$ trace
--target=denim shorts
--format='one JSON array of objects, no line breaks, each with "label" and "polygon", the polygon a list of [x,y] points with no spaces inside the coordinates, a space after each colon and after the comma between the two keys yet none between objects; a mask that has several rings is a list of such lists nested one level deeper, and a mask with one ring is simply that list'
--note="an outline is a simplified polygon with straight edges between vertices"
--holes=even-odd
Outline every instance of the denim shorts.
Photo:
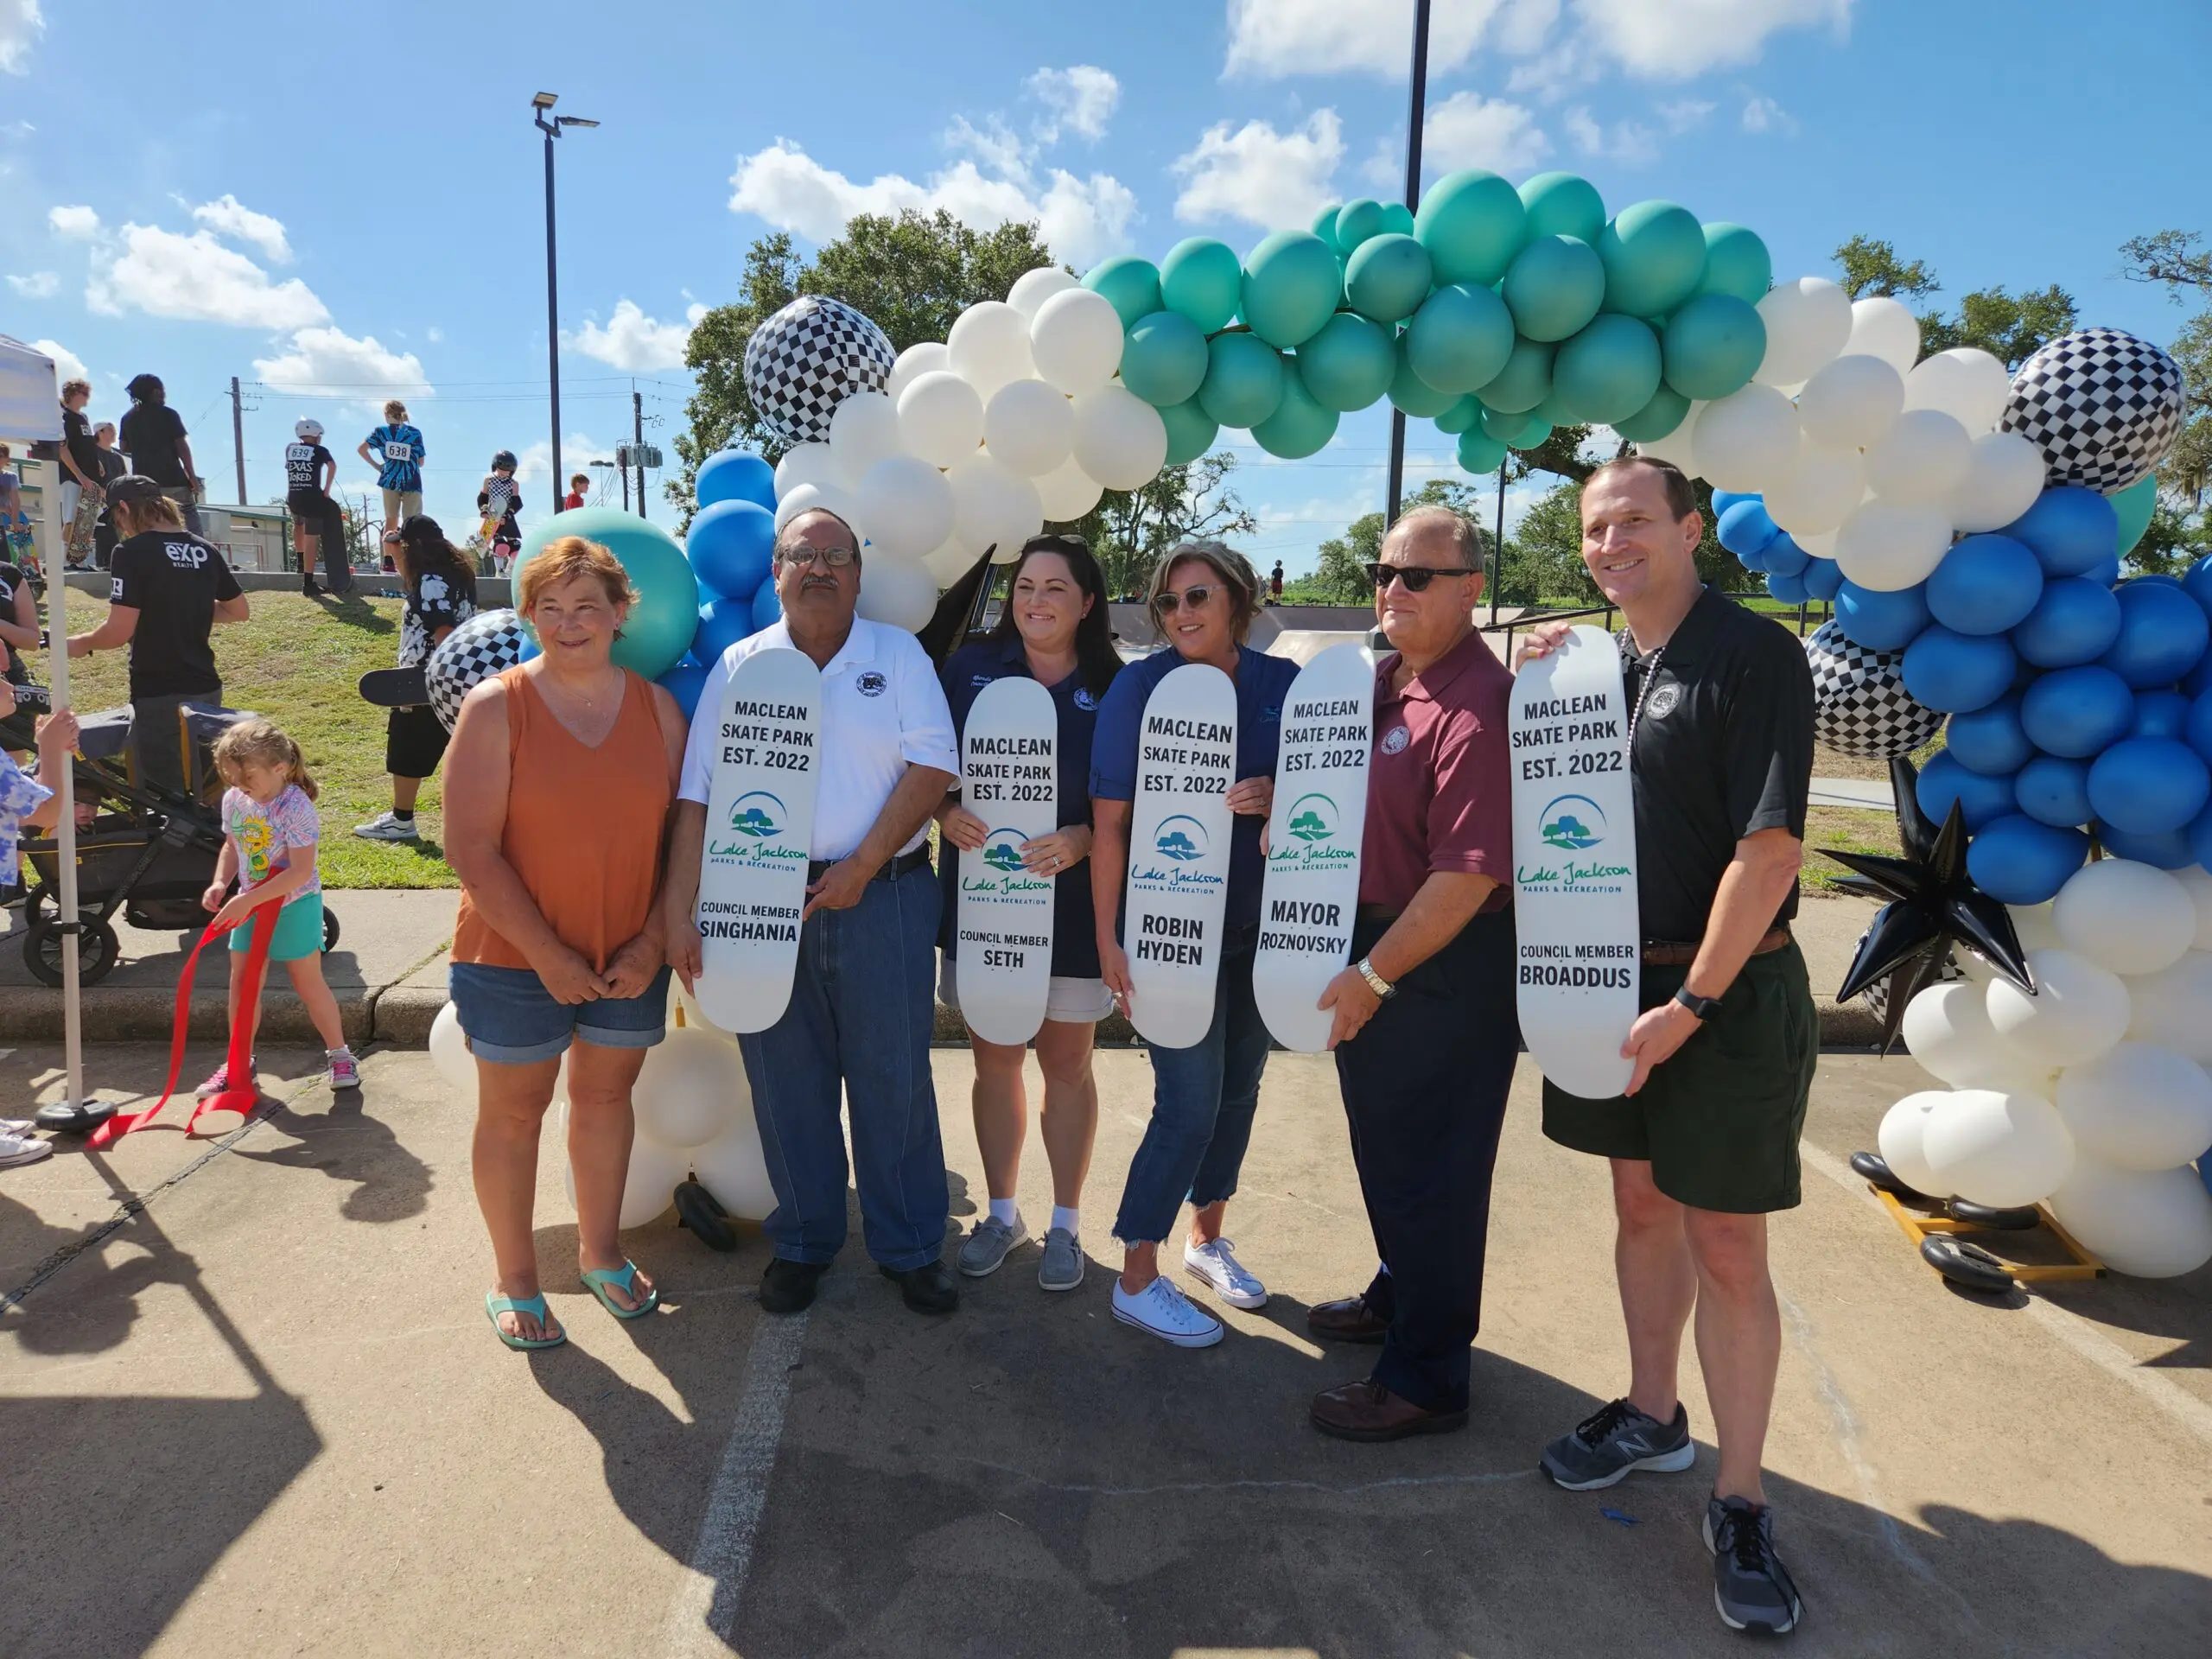
[{"label": "denim shorts", "polygon": [[602,1047],[645,1048],[661,1043],[665,1031],[671,971],[664,966],[640,995],[628,999],[602,999],[564,1006],[548,992],[535,970],[487,964],[454,963],[449,968],[449,994],[471,1052],[477,1058],[495,1064],[529,1065],[558,1057],[575,1038]]}]

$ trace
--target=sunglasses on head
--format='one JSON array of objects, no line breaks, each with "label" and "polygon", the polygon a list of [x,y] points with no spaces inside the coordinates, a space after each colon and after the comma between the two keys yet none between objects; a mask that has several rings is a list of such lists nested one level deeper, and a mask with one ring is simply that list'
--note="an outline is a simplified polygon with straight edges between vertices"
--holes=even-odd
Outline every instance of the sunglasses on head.
[{"label": "sunglasses on head", "polygon": [[1433,581],[1439,577],[1463,576],[1479,574],[1474,567],[1422,567],[1371,562],[1364,566],[1369,579],[1378,592],[1386,589],[1394,578],[1402,581],[1408,592],[1418,594],[1426,591]]},{"label": "sunglasses on head", "polygon": [[1179,594],[1171,590],[1157,594],[1152,601],[1153,608],[1163,617],[1173,614],[1185,605],[1194,611],[1203,608],[1220,588],[1213,585],[1201,584],[1193,586]]}]

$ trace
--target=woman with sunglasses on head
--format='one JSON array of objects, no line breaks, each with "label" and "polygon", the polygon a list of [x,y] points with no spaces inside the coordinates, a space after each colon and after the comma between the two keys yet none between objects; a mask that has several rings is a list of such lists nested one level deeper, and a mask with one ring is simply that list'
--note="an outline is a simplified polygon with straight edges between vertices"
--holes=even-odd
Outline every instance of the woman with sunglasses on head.
[{"label": "woman with sunglasses on head", "polygon": [[[1103,576],[1084,541],[1072,537],[1041,536],[1027,542],[1013,569],[1006,607],[991,637],[956,652],[941,671],[958,742],[963,740],[969,713],[983,688],[1001,678],[1027,676],[1050,690],[1057,715],[1058,829],[1022,845],[1023,866],[1054,881],[1053,949],[1046,1016],[1033,1040],[1045,1083],[1039,1127],[1052,1172],[1054,1205],[1038,1276],[1046,1291],[1072,1291],[1084,1278],[1078,1206],[1095,1138],[1097,1103],[1091,1060],[1094,1027],[1113,1007],[1100,970],[1088,858],[1092,839],[1089,779],[1097,710],[1122,666],[1113,645]],[[969,1033],[976,1067],[971,1107],[988,1192],[988,1211],[962,1243],[957,1260],[963,1275],[986,1277],[1029,1235],[1014,1198],[1027,1124],[1023,1046],[995,1044]],[[957,1009],[958,858],[949,851],[940,859],[944,906],[939,1000]],[[963,805],[957,783],[936,815],[949,847],[972,853],[982,848],[991,825]]]},{"label": "woman with sunglasses on head", "polygon": [[1270,1040],[1251,988],[1263,870],[1260,841],[1271,804],[1282,706],[1300,665],[1253,651],[1244,642],[1260,604],[1261,583],[1246,558],[1215,540],[1181,543],[1163,556],[1148,585],[1148,607],[1166,645],[1117,677],[1099,713],[1090,780],[1094,830],[1091,875],[1102,977],[1126,1012],[1132,992],[1128,965],[1119,936],[1143,712],[1154,689],[1177,666],[1205,663],[1231,676],[1237,698],[1236,778],[1225,799],[1234,818],[1224,927],[1211,1026],[1203,1039],[1189,1049],[1148,1048],[1156,1080],[1153,1115],[1128,1176],[1115,1232],[1125,1247],[1124,1266],[1112,1297],[1115,1318],[1181,1347],[1211,1346],[1224,1334],[1220,1322],[1194,1306],[1158,1270],[1157,1255],[1187,1197],[1194,1209],[1182,1255],[1185,1269],[1235,1307],[1254,1309],[1265,1304],[1265,1287],[1240,1263],[1222,1231],[1226,1203],[1236,1188]]}]

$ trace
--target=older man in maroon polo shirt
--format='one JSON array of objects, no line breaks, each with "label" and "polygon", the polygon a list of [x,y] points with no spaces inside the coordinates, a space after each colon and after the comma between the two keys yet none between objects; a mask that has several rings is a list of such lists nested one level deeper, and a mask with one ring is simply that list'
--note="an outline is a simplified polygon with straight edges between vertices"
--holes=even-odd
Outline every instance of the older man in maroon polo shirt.
[{"label": "older man in maroon polo shirt", "polygon": [[1471,1344],[1478,1332],[1491,1174],[1519,1039],[1515,1000],[1508,711],[1512,677],[1473,628],[1472,610],[1484,588],[1479,537],[1467,519],[1445,507],[1421,507],[1400,518],[1385,537],[1371,574],[1381,626],[1395,651],[1377,664],[1373,748],[1351,965],[1333,980],[1320,1001],[1335,1014],[1332,1036],[1356,1161],[1382,1267],[1363,1293],[1311,1309],[1308,1327],[1321,1338],[1382,1344],[1371,1376],[1317,1395],[1310,1412],[1316,1428],[1342,1439],[1377,1441],[1460,1428],[1467,1422]]}]

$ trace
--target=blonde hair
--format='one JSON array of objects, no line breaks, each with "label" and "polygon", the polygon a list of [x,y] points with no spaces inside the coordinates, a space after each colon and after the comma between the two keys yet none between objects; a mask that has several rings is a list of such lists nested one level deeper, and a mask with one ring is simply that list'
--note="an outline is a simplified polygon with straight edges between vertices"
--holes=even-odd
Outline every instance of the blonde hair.
[{"label": "blonde hair", "polygon": [[312,802],[319,794],[318,786],[307,770],[299,744],[267,720],[253,719],[234,723],[218,738],[213,751],[215,766],[226,786],[241,787],[245,767],[251,766],[278,770]]},{"label": "blonde hair", "polygon": [[[128,521],[128,536],[164,528],[179,531],[187,528],[179,504],[163,495],[135,496],[115,502],[111,510],[111,521]],[[124,522],[114,524],[119,534],[124,533]]]},{"label": "blonde hair", "polygon": [[591,575],[600,581],[611,604],[633,607],[639,597],[620,561],[604,546],[580,536],[568,535],[550,541],[524,565],[518,579],[519,611],[527,618],[546,591],[579,575]]},{"label": "blonde hair", "polygon": [[405,423],[408,418],[407,409],[404,403],[396,398],[386,402],[383,409],[387,422]]},{"label": "blonde hair", "polygon": [[82,378],[72,378],[63,383],[60,390],[60,397],[65,400],[73,393],[81,392],[88,397],[92,395],[92,389],[88,380]]}]

